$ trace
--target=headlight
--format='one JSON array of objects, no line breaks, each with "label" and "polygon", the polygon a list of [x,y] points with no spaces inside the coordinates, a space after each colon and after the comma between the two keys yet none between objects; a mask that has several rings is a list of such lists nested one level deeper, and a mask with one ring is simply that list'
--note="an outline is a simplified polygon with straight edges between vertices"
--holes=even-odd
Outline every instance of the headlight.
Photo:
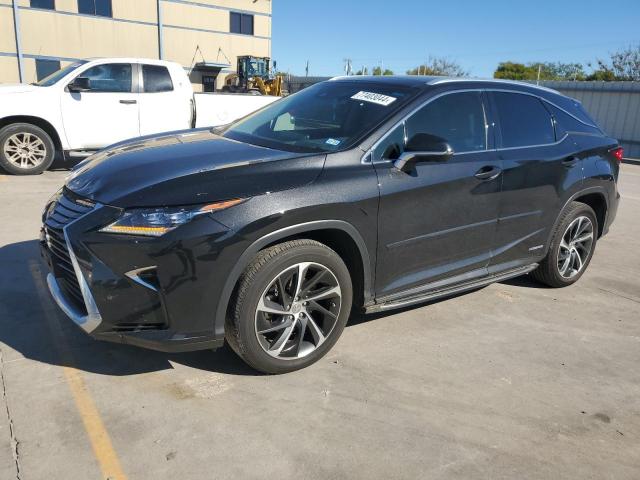
[{"label": "headlight", "polygon": [[201,206],[193,207],[183,207],[144,209],[136,209],[126,210],[124,214],[117,220],[111,224],[101,229],[100,232],[159,237],[190,221],[196,216],[225,209],[241,203],[244,199],[234,199]]}]

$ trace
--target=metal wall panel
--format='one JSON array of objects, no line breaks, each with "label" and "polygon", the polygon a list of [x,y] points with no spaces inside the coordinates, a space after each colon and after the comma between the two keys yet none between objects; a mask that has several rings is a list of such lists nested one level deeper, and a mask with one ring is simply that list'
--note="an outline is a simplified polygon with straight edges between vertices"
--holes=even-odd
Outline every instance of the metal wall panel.
[{"label": "metal wall panel", "polygon": [[581,102],[584,107],[605,132],[620,141],[625,150],[625,157],[640,159],[640,82],[541,82],[541,85],[554,89]]}]

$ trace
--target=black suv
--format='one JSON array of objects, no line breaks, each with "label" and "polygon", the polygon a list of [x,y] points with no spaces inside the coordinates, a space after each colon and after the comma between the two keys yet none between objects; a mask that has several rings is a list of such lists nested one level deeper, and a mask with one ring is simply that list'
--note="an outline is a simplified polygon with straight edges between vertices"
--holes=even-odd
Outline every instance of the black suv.
[{"label": "black suv", "polygon": [[616,140],[606,136],[575,100],[548,89],[513,82],[417,77],[347,77],[321,83],[279,101],[225,128],[172,133],[118,144],[78,165],[62,190],[46,205],[41,247],[51,271],[47,279],[52,296],[71,319],[96,338],[168,351],[182,351],[220,347],[226,341],[252,368],[277,374],[301,368],[319,360],[337,341],[354,306],[369,312],[408,306],[528,273],[548,286],[561,287],[575,283],[587,268],[599,237],[606,233],[615,216],[619,199],[617,181],[622,151]]}]

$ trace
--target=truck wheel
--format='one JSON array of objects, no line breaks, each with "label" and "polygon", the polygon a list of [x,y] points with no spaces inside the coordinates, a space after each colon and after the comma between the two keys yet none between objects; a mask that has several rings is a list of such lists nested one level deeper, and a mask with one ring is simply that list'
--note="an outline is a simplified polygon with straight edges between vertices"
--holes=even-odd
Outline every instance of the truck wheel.
[{"label": "truck wheel", "polygon": [[51,137],[43,130],[35,125],[24,123],[17,123],[6,126],[0,130],[0,166],[9,173],[17,175],[34,175],[39,174],[49,168],[54,159],[55,148]]},{"label": "truck wheel", "polygon": [[554,288],[564,287],[575,283],[585,272],[591,260],[596,246],[598,227],[597,218],[592,208],[582,202],[572,202],[561,214],[560,220],[554,232],[548,253],[539,266],[531,275],[540,282]]},{"label": "truck wheel", "polygon": [[303,368],[317,361],[329,351],[339,338],[349,317],[352,303],[352,284],[348,269],[342,260],[333,250],[316,241],[303,239],[286,242],[262,251],[247,268],[241,277],[232,302],[226,330],[227,341],[237,354],[254,369],[266,373],[274,374],[288,372]]}]

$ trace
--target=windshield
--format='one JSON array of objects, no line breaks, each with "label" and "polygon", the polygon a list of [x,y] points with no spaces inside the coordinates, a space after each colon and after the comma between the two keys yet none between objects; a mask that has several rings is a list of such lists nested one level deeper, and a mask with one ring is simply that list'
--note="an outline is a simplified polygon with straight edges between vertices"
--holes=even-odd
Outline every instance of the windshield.
[{"label": "windshield", "polygon": [[332,152],[349,148],[401,107],[419,91],[413,88],[383,84],[375,82],[349,81],[330,81],[314,85],[296,94],[274,103],[249,116],[242,119],[228,127],[223,133],[225,137],[252,144],[281,150],[299,152]]},{"label": "windshield", "polygon": [[79,67],[88,62],[85,61],[81,61],[69,65],[57,71],[37,82],[37,83],[32,84],[43,87],[48,87],[53,85],[68,74]]}]

